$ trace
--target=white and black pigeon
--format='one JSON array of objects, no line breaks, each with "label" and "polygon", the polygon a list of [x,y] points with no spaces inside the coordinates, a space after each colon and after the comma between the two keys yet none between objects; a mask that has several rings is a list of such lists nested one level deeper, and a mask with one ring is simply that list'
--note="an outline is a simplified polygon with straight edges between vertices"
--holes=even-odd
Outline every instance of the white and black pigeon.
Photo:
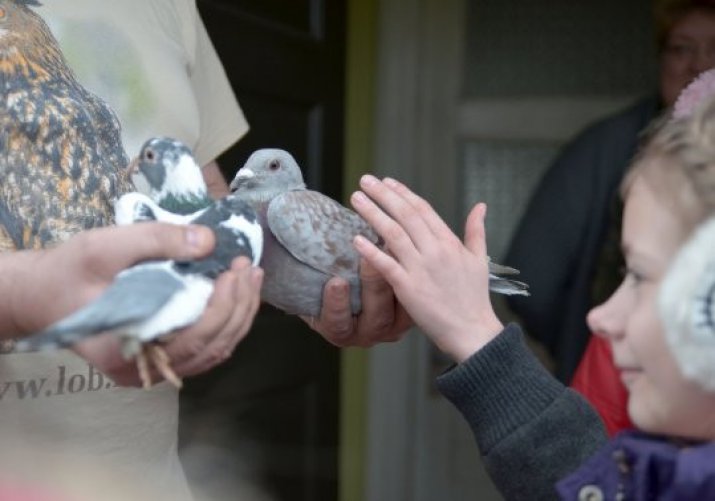
[{"label": "white and black pigeon", "polygon": [[143,144],[137,158],[133,160],[129,168],[132,181],[137,191],[148,196],[160,207],[169,212],[180,215],[191,215],[211,205],[213,201],[209,195],[207,186],[203,177],[201,168],[197,163],[190,148],[180,141],[167,137],[156,137],[150,139]]},{"label": "white and black pigeon", "polygon": [[149,220],[154,220],[176,224],[188,224],[214,203],[208,192],[208,188],[204,180],[201,167],[197,164],[190,148],[180,141],[167,137],[155,137],[146,141],[142,146],[138,155],[130,164],[128,173],[137,191],[125,194],[115,204],[115,223],[120,225]]},{"label": "white and black pigeon", "polygon": [[[167,379],[179,387],[181,382],[171,369],[169,359],[156,341],[174,330],[190,325],[200,317],[213,290],[213,280],[221,273],[229,268],[232,260],[239,256],[247,256],[255,266],[260,261],[263,245],[262,230],[254,211],[246,202],[235,196],[228,196],[189,214],[180,203],[173,208],[184,215],[174,214],[162,208],[146,195],[134,192],[121,196],[115,208],[118,225],[138,221],[157,220],[183,224],[191,223],[210,227],[215,232],[216,244],[214,252],[205,258],[193,261],[150,261],[133,266],[121,272],[100,297],[74,313],[36,334],[18,341],[17,351],[32,351],[67,347],[96,334],[111,332],[121,337],[124,357],[136,357],[142,379],[146,387],[151,384],[148,368],[150,360]],[[178,160],[183,157],[168,147],[160,154]],[[177,192],[188,193],[193,190],[190,186],[181,187],[181,180],[173,179],[178,187]]]},{"label": "white and black pigeon", "polygon": [[[352,244],[355,235],[360,234],[380,246],[381,240],[374,230],[356,213],[323,194],[306,189],[299,166],[289,153],[280,149],[261,149],[253,153],[237,173],[230,186],[234,193],[250,203],[258,215],[264,231],[264,250],[261,265],[265,272],[262,293],[263,300],[291,314],[318,316],[322,302],[322,291],[327,280],[333,276],[339,276],[350,282],[351,306],[354,315],[361,310],[359,271],[359,256]],[[491,279],[490,287],[493,291],[508,294],[528,294],[524,284],[495,274],[516,275],[517,270],[490,262]]]}]

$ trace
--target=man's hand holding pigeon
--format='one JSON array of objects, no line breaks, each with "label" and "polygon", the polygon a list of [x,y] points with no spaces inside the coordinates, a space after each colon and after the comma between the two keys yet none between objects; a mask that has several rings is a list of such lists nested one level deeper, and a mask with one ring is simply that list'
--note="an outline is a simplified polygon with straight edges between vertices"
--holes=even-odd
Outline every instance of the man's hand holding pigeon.
[{"label": "man's hand holding pigeon", "polygon": [[362,310],[357,316],[352,314],[350,303],[349,282],[341,277],[332,277],[324,286],[322,306],[319,317],[302,316],[301,318],[314,330],[318,332],[329,342],[338,347],[368,347],[385,342],[396,342],[402,338],[413,323],[406,311],[396,299],[392,286],[365,260],[360,260],[360,274]]},{"label": "man's hand holding pigeon", "polygon": [[[7,301],[0,301],[0,332],[8,336],[18,336],[39,330],[89,302],[101,294],[119,271],[137,262],[149,259],[189,259],[203,257],[212,251],[215,243],[213,234],[209,229],[196,226],[180,226],[160,224],[142,224],[123,227],[102,228],[80,233],[64,244],[48,250],[20,252],[0,256],[3,283],[12,286],[13,294],[1,295]],[[196,324],[179,332],[166,343],[165,349],[174,362],[175,372],[181,377],[205,371],[219,363],[246,334],[257,310],[262,272],[243,263],[238,262],[218,278],[213,295],[203,316]],[[96,337],[75,346],[77,352],[121,385],[139,385],[136,363],[124,359],[117,348],[118,340],[110,335]],[[42,309],[36,309],[37,304],[47,305]],[[18,260],[22,260],[24,265],[18,266]]]}]

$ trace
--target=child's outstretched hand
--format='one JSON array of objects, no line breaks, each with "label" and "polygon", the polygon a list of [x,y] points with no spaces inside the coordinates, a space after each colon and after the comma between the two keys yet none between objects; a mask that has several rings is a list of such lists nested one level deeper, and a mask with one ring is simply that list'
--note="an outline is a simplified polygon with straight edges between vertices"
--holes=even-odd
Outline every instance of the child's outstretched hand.
[{"label": "child's outstretched hand", "polygon": [[395,180],[387,178],[382,181],[367,174],[360,181],[362,192],[355,192],[350,199],[353,207],[386,241],[389,254],[382,251],[363,238],[357,237],[354,243],[359,253],[391,284],[398,299],[414,321],[440,349],[458,362],[463,361],[495,337],[504,328],[491,307],[488,286],[488,261],[485,242],[484,221],[486,206],[479,203],[473,208],[467,220],[464,244],[426,201]]}]

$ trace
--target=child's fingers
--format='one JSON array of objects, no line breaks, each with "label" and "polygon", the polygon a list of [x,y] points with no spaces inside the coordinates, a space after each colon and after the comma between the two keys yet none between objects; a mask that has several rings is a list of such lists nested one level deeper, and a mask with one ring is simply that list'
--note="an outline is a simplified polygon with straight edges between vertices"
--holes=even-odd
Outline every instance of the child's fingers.
[{"label": "child's fingers", "polygon": [[401,278],[403,271],[402,267],[398,261],[394,258],[378,248],[371,242],[358,234],[353,242],[357,250],[365,260],[383,276],[390,284],[395,289]]},{"label": "child's fingers", "polygon": [[413,210],[419,214],[425,223],[435,235],[442,236],[448,235],[452,238],[453,232],[449,227],[426,200],[415,193],[402,183],[392,178],[384,178],[383,183],[397,193],[408,203],[412,206]]},{"label": "child's fingers", "polygon": [[387,246],[391,251],[400,261],[405,261],[415,256],[416,251],[415,244],[403,227],[389,216],[374,202],[362,192],[354,192],[351,198],[351,202],[356,211],[366,220],[385,241]]},{"label": "child's fingers", "polygon": [[386,215],[393,220],[400,228],[404,230],[416,244],[423,239],[431,240],[434,235],[424,219],[422,214],[416,210],[410,202],[392,188],[383,182],[370,175],[364,175],[360,181],[360,185],[363,192],[378,205]]}]

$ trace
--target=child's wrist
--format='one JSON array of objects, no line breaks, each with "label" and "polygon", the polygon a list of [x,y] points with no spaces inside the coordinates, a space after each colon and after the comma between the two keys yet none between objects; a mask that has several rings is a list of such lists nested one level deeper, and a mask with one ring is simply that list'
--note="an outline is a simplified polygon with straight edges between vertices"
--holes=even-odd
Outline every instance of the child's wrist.
[{"label": "child's wrist", "polygon": [[466,329],[461,333],[453,336],[455,340],[448,350],[448,354],[458,363],[462,363],[480,350],[495,338],[503,331],[504,326],[498,319],[494,318],[486,322],[471,326],[468,330]]}]

